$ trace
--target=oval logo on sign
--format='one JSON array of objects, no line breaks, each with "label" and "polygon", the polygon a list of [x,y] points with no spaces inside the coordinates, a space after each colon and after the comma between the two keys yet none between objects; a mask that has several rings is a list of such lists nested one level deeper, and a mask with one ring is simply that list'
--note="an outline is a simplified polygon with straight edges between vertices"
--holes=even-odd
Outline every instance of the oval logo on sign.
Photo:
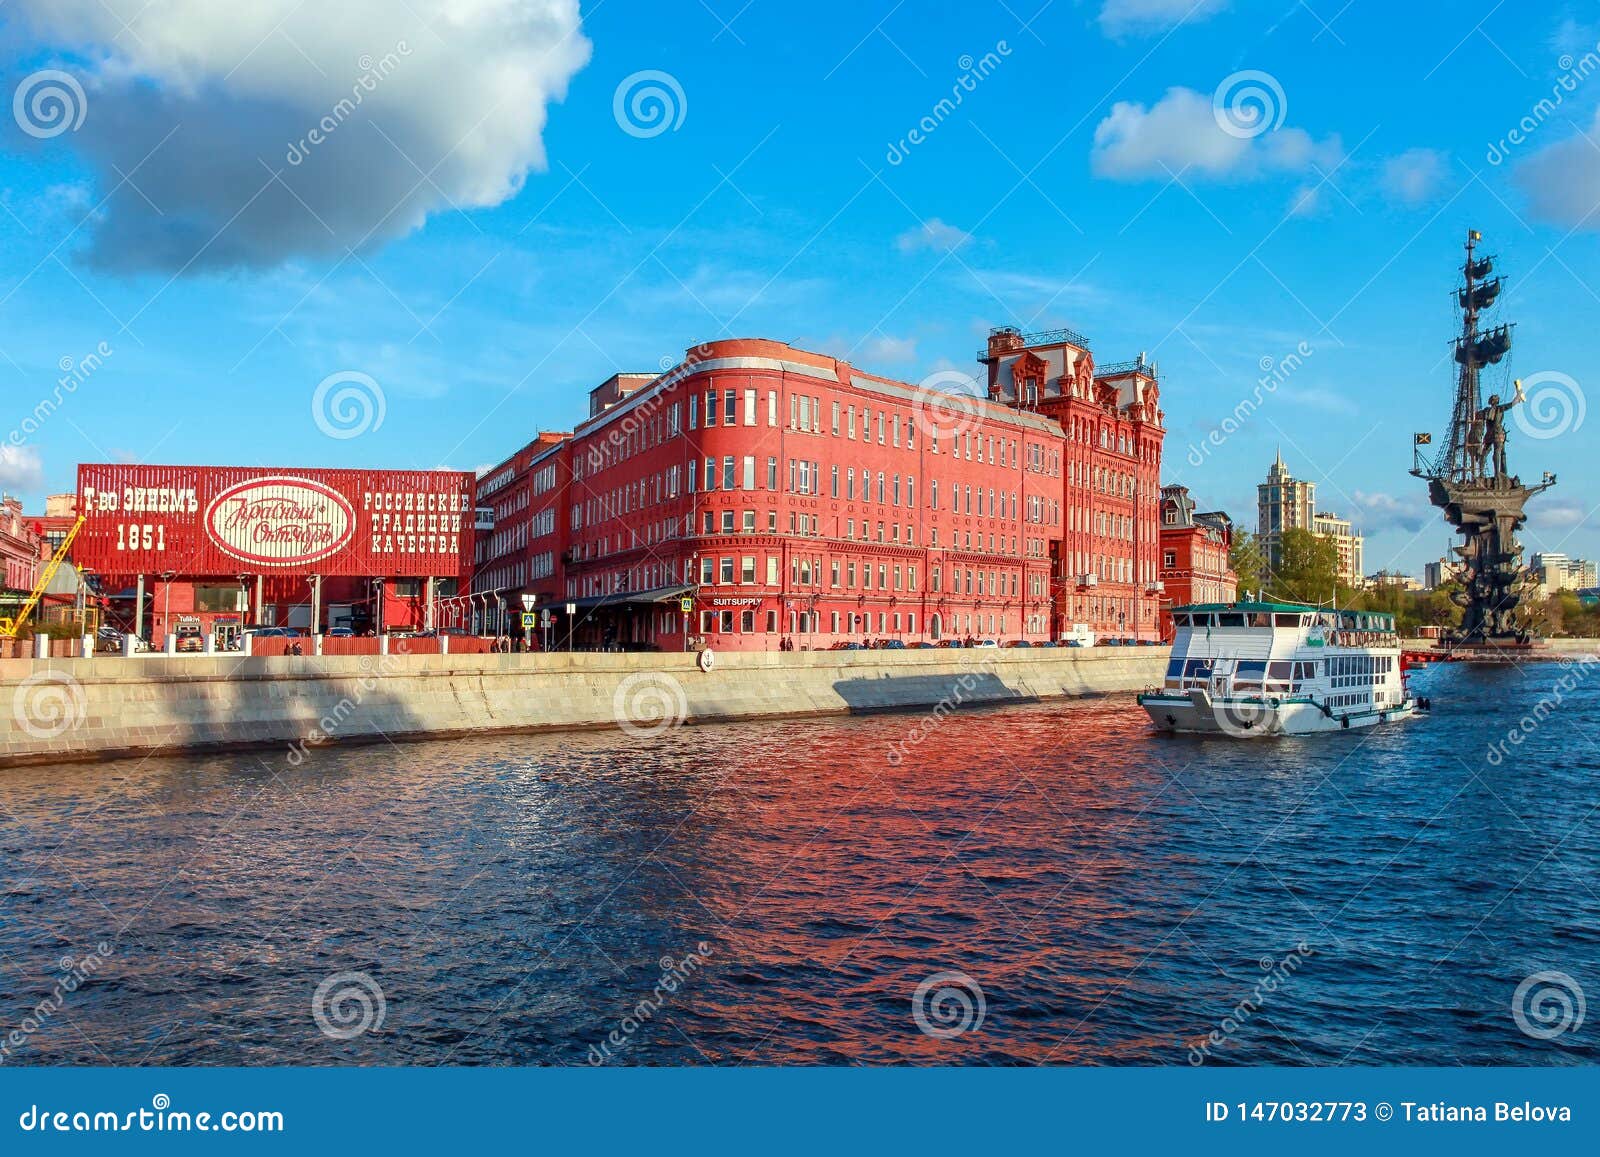
[{"label": "oval logo on sign", "polygon": [[292,566],[316,561],[340,552],[354,537],[356,518],[354,508],[342,495],[323,484],[300,478],[268,477],[237,484],[219,493],[208,506],[205,519],[207,533],[222,551],[239,560],[269,566]]}]

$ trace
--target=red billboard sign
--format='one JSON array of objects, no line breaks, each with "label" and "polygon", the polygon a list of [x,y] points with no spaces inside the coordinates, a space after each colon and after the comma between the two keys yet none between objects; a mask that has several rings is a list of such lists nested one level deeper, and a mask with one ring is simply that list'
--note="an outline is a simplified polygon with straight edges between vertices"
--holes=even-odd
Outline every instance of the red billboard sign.
[{"label": "red billboard sign", "polygon": [[443,471],[384,471],[88,464],[79,467],[78,509],[87,519],[73,547],[74,562],[103,574],[160,574],[170,571],[183,576],[296,573],[377,577],[458,576],[471,549],[474,479],[470,473]]}]

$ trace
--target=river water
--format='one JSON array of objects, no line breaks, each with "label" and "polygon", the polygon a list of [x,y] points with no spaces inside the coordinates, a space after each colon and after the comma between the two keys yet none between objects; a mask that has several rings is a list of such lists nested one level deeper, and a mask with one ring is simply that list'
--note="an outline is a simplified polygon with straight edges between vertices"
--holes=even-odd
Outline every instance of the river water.
[{"label": "river water", "polygon": [[[21,769],[0,777],[0,1056],[4,1064],[1194,1064],[1556,1064],[1600,1061],[1600,964],[1600,667],[1546,663],[1508,672],[1441,666],[1413,677],[1436,711],[1415,723],[1314,739],[1249,742],[1154,736],[1130,697],[964,711],[946,718],[884,715],[682,728],[644,739],[613,733],[484,738],[314,752],[298,764],[284,752]],[[1506,728],[1546,702],[1511,742]]]}]

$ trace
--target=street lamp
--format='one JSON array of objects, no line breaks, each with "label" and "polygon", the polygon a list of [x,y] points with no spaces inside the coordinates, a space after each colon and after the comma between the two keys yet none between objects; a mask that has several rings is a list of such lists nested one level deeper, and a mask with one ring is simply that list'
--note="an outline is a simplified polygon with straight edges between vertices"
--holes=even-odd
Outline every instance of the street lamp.
[{"label": "street lamp", "polygon": [[175,571],[168,570],[160,573],[163,585],[163,639],[171,633],[170,622],[170,584],[175,575]]},{"label": "street lamp", "polygon": [[525,650],[531,651],[531,635],[532,627],[531,616],[537,602],[537,595],[530,593],[522,593],[521,600],[524,612],[523,626]]}]

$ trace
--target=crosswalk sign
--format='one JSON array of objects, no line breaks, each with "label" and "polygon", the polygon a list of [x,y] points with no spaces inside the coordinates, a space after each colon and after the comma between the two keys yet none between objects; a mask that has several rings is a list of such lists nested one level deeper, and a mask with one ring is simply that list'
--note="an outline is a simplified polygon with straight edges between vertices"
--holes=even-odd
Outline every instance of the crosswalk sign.
[{"label": "crosswalk sign", "polygon": [[521,622],[524,629],[531,629],[537,624],[537,614],[533,612],[524,612],[521,616]]}]

